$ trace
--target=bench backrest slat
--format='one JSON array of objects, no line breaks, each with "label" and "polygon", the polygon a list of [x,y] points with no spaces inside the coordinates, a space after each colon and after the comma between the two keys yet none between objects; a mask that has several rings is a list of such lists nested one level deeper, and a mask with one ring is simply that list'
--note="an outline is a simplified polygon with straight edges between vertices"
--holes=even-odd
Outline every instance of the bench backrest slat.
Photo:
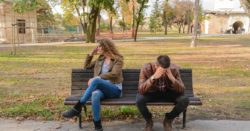
[{"label": "bench backrest slat", "polygon": [[[85,90],[87,87],[87,83],[89,79],[93,77],[93,71],[90,70],[74,69],[72,71],[72,77],[71,95],[78,96],[82,94]],[[139,76],[140,70],[138,69],[123,69],[123,75],[124,79],[123,84],[123,96],[126,97],[132,97],[136,95],[138,87]],[[192,69],[181,69],[180,71],[182,79],[186,88],[185,91],[185,95],[192,97],[193,95],[192,75]]]}]

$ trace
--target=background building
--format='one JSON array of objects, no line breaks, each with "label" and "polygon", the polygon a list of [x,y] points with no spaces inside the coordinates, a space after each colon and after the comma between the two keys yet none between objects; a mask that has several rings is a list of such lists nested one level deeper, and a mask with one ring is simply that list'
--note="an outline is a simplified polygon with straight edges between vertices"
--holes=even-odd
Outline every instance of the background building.
[{"label": "background building", "polygon": [[241,3],[240,0],[203,0],[202,7],[203,7],[203,11],[207,17],[208,19],[203,22],[201,26],[202,30],[203,33],[208,34],[212,34],[231,33],[237,33],[235,34],[242,33],[249,33],[250,18],[247,11]]},{"label": "background building", "polygon": [[7,0],[7,2],[0,3],[0,43],[10,43],[14,42],[18,44],[25,43],[34,43],[36,42],[37,24],[37,18],[36,11],[33,11],[21,14],[15,13],[12,8],[12,4],[11,0]]}]

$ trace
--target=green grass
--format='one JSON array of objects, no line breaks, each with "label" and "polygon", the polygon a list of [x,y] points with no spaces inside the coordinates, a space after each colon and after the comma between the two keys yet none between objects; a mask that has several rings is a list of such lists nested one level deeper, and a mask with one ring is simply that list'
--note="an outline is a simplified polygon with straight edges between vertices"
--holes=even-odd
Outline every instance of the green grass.
[{"label": "green grass", "polygon": [[1,116],[12,117],[20,116],[26,118],[33,118],[40,117],[48,120],[52,120],[56,118],[59,118],[60,116],[61,111],[66,109],[62,103],[60,102],[64,100],[63,99],[59,99],[53,96],[43,96],[38,98],[38,96],[36,99],[36,96],[22,96],[15,94],[11,94],[9,97],[18,99],[16,100],[18,101],[6,101],[5,106],[1,108],[0,113]]},{"label": "green grass", "polygon": [[135,106],[128,106],[112,107],[107,106],[103,108],[102,113],[103,119],[109,120],[116,119],[124,119],[137,117],[139,114],[140,116],[140,114]]},{"label": "green grass", "polygon": [[[145,62],[153,62],[159,54],[166,54],[170,55],[172,62],[177,64],[184,68],[193,68],[193,83],[195,94],[201,98],[203,102],[203,106],[199,107],[190,107],[188,119],[193,119],[197,118],[202,119],[250,119],[250,94],[250,47],[249,43],[250,39],[249,35],[238,35],[236,36],[227,36],[200,38],[199,43],[197,48],[190,48],[190,39],[184,39],[137,42],[116,42],[119,49],[125,58],[125,63],[124,68],[141,68]],[[32,117],[36,118],[39,117],[44,119],[55,120],[61,119],[60,113],[70,107],[62,105],[65,97],[69,96],[71,83],[71,68],[81,68],[87,53],[97,45],[83,43],[75,44],[71,43],[62,45],[52,46],[19,47],[17,51],[17,56],[10,56],[10,48],[6,48],[0,49],[0,117],[13,117],[22,116],[26,118]],[[102,113],[103,118],[107,120],[112,119],[121,119],[141,117],[135,106],[113,106],[115,107],[104,106]],[[156,117],[160,116],[170,108],[163,107],[150,107]],[[89,118],[91,118],[91,109],[89,106]]]}]

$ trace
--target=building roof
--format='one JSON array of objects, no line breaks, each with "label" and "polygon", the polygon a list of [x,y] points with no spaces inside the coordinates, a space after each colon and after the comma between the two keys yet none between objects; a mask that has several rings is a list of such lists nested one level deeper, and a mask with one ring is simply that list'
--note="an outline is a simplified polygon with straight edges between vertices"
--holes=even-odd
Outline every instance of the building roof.
[{"label": "building roof", "polygon": [[240,1],[241,0],[202,0],[202,4],[203,10],[205,13],[230,13],[228,14],[235,13],[233,14],[238,13],[242,14],[247,13],[247,12],[243,6],[242,5]]}]

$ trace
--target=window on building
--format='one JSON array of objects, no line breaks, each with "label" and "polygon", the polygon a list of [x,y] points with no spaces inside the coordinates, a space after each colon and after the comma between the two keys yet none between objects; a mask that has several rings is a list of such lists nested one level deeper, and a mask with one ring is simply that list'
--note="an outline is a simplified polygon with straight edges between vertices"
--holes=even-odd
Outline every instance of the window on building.
[{"label": "window on building", "polygon": [[18,19],[17,22],[18,28],[18,32],[21,34],[25,34],[26,32],[25,20],[21,19]]}]

